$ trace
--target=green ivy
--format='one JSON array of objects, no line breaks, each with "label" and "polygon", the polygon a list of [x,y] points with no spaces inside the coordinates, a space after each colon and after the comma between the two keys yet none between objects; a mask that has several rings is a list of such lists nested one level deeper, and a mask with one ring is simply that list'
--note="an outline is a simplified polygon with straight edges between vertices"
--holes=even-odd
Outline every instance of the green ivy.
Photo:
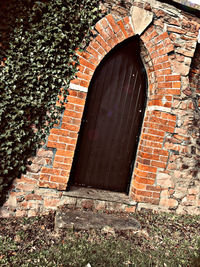
[{"label": "green ivy", "polygon": [[2,62],[0,70],[0,124],[0,156],[1,160],[0,169],[0,200],[4,190],[11,184],[14,178],[20,177],[22,173],[25,173],[29,158],[34,155],[45,139],[53,125],[58,121],[64,102],[66,102],[70,80],[74,78],[77,70],[78,60],[75,52],[81,43],[86,43],[89,37],[89,30],[101,14],[98,7],[100,1],[92,0],[10,0],[5,7],[0,10],[2,21],[0,29],[0,42],[2,45],[0,51],[0,58]]}]

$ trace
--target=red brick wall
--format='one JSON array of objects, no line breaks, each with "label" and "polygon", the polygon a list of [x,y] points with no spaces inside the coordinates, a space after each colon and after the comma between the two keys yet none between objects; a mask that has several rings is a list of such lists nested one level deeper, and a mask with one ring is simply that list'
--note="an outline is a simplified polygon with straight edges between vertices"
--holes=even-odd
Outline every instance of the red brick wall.
[{"label": "red brick wall", "polygon": [[[190,66],[195,50],[200,23],[176,10],[174,18],[165,10],[166,6],[160,6],[152,7],[148,4],[136,3],[139,7],[150,10],[154,15],[154,21],[144,32],[141,36],[141,54],[148,76],[148,100],[131,183],[130,192],[130,197],[138,202],[138,208],[146,207],[157,208],[164,210],[173,209],[180,213],[190,212],[191,208],[184,204],[184,197],[192,199],[195,192],[195,199],[192,203],[192,211],[196,213],[200,212],[198,199],[199,191],[199,185],[192,189],[188,185],[183,194],[182,186],[186,175],[183,165],[189,148],[188,146],[190,138],[189,131],[189,117],[195,112],[191,99],[185,97],[193,86],[197,89],[199,70],[199,65],[195,63],[189,75]],[[96,68],[105,55],[116,45],[134,34],[130,15],[122,17],[117,12],[112,12],[97,23],[93,31],[94,37],[84,52],[78,52],[80,64],[76,79],[72,81],[67,104],[59,125],[52,129],[47,141],[46,147],[40,149],[28,171],[21,179],[16,179],[11,190],[7,201],[1,211],[1,216],[20,215],[28,214],[29,216],[34,215],[38,212],[45,212],[67,202],[63,194],[68,182],[82,116],[89,83]],[[183,19],[178,18],[177,11],[182,15]],[[193,178],[189,177],[189,184]]]},{"label": "red brick wall", "polygon": [[71,167],[78,134],[77,134],[79,130],[86,96],[86,93],[73,90],[69,90],[68,102],[65,107],[65,110],[60,123],[60,126],[52,129],[48,138],[47,147],[53,148],[57,149],[55,151],[54,158],[52,163],[49,167],[43,166],[40,173],[38,186],[41,187],[61,190],[65,190],[69,177]]}]

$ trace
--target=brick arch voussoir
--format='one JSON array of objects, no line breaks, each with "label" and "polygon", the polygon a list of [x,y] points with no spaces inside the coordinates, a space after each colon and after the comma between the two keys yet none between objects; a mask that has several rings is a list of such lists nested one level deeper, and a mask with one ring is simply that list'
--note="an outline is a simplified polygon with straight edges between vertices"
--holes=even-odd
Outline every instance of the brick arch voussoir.
[{"label": "brick arch voussoir", "polygon": [[79,59],[80,64],[78,73],[77,74],[77,79],[71,80],[71,87],[81,86],[82,87],[88,88],[92,77],[97,67],[107,53],[117,45],[122,42],[126,39],[134,35],[133,28],[131,22],[131,18],[127,16],[123,18],[115,18],[112,14],[108,14],[108,15],[99,20],[94,27],[95,31],[95,35],[94,39],[90,42],[88,46],[84,52],[77,52]]},{"label": "brick arch voussoir", "polygon": [[174,95],[180,95],[180,75],[173,74],[170,59],[170,55],[174,53],[174,47],[169,37],[167,32],[158,33],[154,25],[152,25],[142,34],[141,39],[146,50],[146,63],[144,59],[145,66],[147,70],[148,80],[148,99],[138,150],[137,156],[135,162],[135,166],[130,189],[130,194],[137,202],[145,202],[158,205],[159,203],[161,189],[159,185],[157,187],[157,177],[159,173],[165,172],[166,169],[169,152],[165,147],[164,140],[166,133],[173,133],[176,125],[176,116],[171,111],[172,103]]},{"label": "brick arch voussoir", "polygon": [[147,62],[144,62],[147,68],[148,80],[151,85],[148,92],[150,97],[156,93],[160,82],[165,82],[165,75],[169,75],[172,74],[172,69],[171,64],[169,59],[169,55],[170,53],[174,53],[174,47],[171,41],[167,32],[159,33],[156,30],[155,26],[153,25],[150,27],[142,34],[141,39],[145,48],[147,52],[148,57]]}]

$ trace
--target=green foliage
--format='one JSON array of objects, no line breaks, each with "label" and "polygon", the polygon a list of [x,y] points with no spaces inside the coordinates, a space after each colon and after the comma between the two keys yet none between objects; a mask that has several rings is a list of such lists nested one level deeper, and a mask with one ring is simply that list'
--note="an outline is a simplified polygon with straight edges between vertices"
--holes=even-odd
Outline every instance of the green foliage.
[{"label": "green foliage", "polygon": [[71,79],[75,77],[76,70],[78,63],[77,57],[75,51],[81,44],[87,41],[90,27],[94,24],[99,15],[98,5],[98,1],[92,0],[42,0],[38,1],[34,0],[9,0],[4,8],[0,11],[2,20],[0,30],[0,41],[3,45],[0,51],[0,59],[6,62],[1,63],[0,74],[0,121],[1,125],[0,132],[0,156],[1,160],[0,169],[0,198],[3,190],[9,185],[16,176],[20,177],[21,173],[26,172],[26,168],[29,158],[35,154],[42,141],[44,141],[50,129],[58,120],[68,93],[67,90]]}]

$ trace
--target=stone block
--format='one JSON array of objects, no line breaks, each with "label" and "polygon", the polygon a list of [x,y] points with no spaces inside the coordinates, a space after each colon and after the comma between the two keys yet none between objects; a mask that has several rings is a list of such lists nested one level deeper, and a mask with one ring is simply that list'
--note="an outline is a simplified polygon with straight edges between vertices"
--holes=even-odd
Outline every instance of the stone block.
[{"label": "stone block", "polygon": [[0,211],[0,218],[9,218],[11,214],[10,215],[10,211],[4,208],[1,208]]},{"label": "stone block", "polygon": [[56,209],[59,204],[60,200],[58,199],[51,199],[45,198],[44,201],[44,208],[51,209]]},{"label": "stone block", "polygon": [[94,209],[97,210],[105,210],[106,204],[106,202],[102,200],[103,201],[97,200],[96,200],[94,204]]},{"label": "stone block", "polygon": [[40,149],[37,154],[37,156],[41,157],[45,157],[46,159],[46,157],[51,158],[53,155],[53,151],[52,150],[48,150]]},{"label": "stone block", "polygon": [[162,189],[163,188],[174,188],[174,182],[172,180],[170,175],[165,173],[159,173],[157,176],[157,185],[160,185]]},{"label": "stone block", "polygon": [[131,11],[132,25],[133,23],[134,33],[137,34],[142,34],[145,29],[149,26],[153,19],[153,13],[149,11],[139,8],[135,6],[133,7],[132,7]]},{"label": "stone block", "polygon": [[92,210],[94,207],[94,200],[88,199],[89,200],[85,199],[87,200],[82,200],[81,202],[81,206],[83,209],[87,209]]},{"label": "stone block", "polygon": [[126,212],[131,213],[135,213],[136,211],[136,206],[126,206],[125,209]]},{"label": "stone block", "polygon": [[28,217],[32,217],[37,215],[37,212],[34,210],[28,210]]},{"label": "stone block", "polygon": [[16,196],[10,196],[7,201],[6,201],[4,205],[5,207],[9,207],[9,209],[13,209],[16,208],[17,204]]},{"label": "stone block", "polygon": [[122,203],[112,202],[106,202],[106,210],[116,212],[124,212],[125,210],[126,205]]},{"label": "stone block", "polygon": [[163,198],[167,199],[169,197],[169,193],[168,189],[164,189],[166,190],[162,190],[160,194],[160,198],[163,199]]},{"label": "stone block", "polygon": [[182,205],[187,206],[192,206],[193,205],[192,201],[189,201],[187,197],[184,197],[182,200]]},{"label": "stone block", "polygon": [[188,191],[189,194],[192,195],[197,195],[199,191],[198,190],[197,188],[189,188]]},{"label": "stone block", "polygon": [[23,210],[17,210],[16,213],[16,217],[22,217],[27,215],[27,211]]},{"label": "stone block", "polygon": [[82,230],[99,229],[99,230],[107,228],[108,231],[108,227],[118,231],[140,230],[142,228],[141,227],[140,223],[131,216],[127,217],[117,216],[119,215],[113,214],[99,213],[95,213],[91,211],[78,211],[74,210],[76,211],[72,211],[62,212],[58,211],[56,212],[55,221],[55,230],[72,228],[73,229],[78,230]]},{"label": "stone block", "polygon": [[180,206],[176,209],[176,213],[179,214],[186,214],[186,212],[183,206],[179,205]]},{"label": "stone block", "polygon": [[174,208],[178,207],[178,201],[174,199],[170,198],[172,199],[161,199],[160,201],[160,205],[163,206],[170,208]]},{"label": "stone block", "polygon": [[42,166],[38,164],[32,164],[26,168],[28,169],[27,170],[34,173],[37,173],[41,170]]},{"label": "stone block", "polygon": [[189,66],[188,66],[184,63],[173,61],[172,64],[173,71],[178,74],[185,76],[187,76],[189,72],[190,68]]},{"label": "stone block", "polygon": [[60,206],[66,205],[71,207],[74,206],[75,207],[77,202],[77,198],[73,197],[71,197],[63,196],[60,201],[60,205],[59,203]]},{"label": "stone block", "polygon": [[186,195],[186,192],[177,191],[177,189],[174,194],[174,196],[175,198],[181,200],[179,199],[183,199]]}]

